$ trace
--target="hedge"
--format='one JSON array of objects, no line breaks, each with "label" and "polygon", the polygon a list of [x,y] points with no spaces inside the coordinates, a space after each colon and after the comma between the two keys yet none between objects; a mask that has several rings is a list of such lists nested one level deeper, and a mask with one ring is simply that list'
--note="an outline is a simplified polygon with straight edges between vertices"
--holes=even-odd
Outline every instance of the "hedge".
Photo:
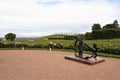
[{"label": "hedge", "polygon": [[[13,43],[5,44],[2,42],[0,42],[0,48],[20,48],[24,46],[24,47],[31,48],[49,48],[49,43],[48,45],[38,44],[31,45],[23,44],[15,44]],[[120,55],[120,48],[111,48],[109,47],[105,48],[107,47],[103,47],[99,49],[101,50],[98,52],[103,52],[109,54],[116,54]],[[69,45],[65,47],[61,44],[60,43],[56,43],[56,45],[55,45],[51,48],[63,49],[67,49],[74,50],[74,46],[73,45]],[[84,50],[90,51],[92,50],[90,50],[86,47],[84,47]]]},{"label": "hedge", "polygon": [[120,38],[120,29],[103,29],[99,30],[93,30],[92,33],[92,38],[95,39],[109,39]]}]

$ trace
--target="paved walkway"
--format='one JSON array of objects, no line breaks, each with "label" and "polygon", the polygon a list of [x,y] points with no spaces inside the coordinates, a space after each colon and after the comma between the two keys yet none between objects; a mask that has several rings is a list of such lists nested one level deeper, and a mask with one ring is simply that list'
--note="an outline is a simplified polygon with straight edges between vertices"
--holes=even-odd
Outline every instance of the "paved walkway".
[{"label": "paved walkway", "polygon": [[23,50],[25,51],[19,50],[0,50],[0,80],[120,80],[120,59],[109,58],[105,58],[106,60],[105,62],[92,66],[76,62],[64,59],[65,54],[66,55],[73,54],[72,52],[52,51],[50,53],[50,51],[32,50]]}]

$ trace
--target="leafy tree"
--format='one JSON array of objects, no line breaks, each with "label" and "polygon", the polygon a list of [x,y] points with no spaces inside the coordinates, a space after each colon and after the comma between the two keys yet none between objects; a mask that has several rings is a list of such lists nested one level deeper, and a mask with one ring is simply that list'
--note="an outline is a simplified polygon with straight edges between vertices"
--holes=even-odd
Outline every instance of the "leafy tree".
[{"label": "leafy tree", "polygon": [[105,24],[107,25],[103,26],[103,29],[107,29],[105,30],[110,29],[114,29],[114,28],[113,24]]},{"label": "leafy tree", "polygon": [[92,38],[95,39],[101,39],[102,37],[101,33],[102,35],[102,30],[96,30],[92,31]]},{"label": "leafy tree", "polygon": [[92,29],[93,30],[100,30],[101,29],[101,25],[97,23],[98,24],[93,24]]},{"label": "leafy tree", "polygon": [[91,32],[87,32],[85,35],[85,39],[88,40],[92,40],[93,38],[92,37],[92,33]]},{"label": "leafy tree", "polygon": [[9,33],[5,35],[5,39],[9,41],[14,41],[16,37],[16,34],[12,33]]},{"label": "leafy tree", "polygon": [[111,24],[106,24],[104,27],[103,25],[103,29],[119,29],[119,25],[117,20],[116,20]]},{"label": "leafy tree", "polygon": [[116,29],[120,28],[119,27],[118,21],[116,19],[113,23],[113,24],[115,28]]}]

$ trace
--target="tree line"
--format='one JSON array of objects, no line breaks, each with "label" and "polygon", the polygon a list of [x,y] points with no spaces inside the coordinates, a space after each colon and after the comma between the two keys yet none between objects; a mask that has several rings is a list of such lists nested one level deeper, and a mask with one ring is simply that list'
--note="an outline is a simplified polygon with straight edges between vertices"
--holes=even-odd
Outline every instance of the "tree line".
[{"label": "tree line", "polygon": [[120,27],[117,20],[114,21],[114,22],[110,24],[106,24],[105,26],[101,27],[102,26],[98,23],[92,25],[92,32],[87,32],[85,35],[85,39],[109,39],[120,38]]}]

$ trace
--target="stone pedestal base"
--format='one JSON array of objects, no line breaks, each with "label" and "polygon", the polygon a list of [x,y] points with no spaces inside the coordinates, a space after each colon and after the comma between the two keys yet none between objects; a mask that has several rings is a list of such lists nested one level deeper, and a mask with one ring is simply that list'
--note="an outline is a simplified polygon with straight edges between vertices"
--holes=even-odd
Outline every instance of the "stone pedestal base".
[{"label": "stone pedestal base", "polygon": [[64,57],[66,58],[64,59],[67,59],[79,62],[86,64],[91,65],[97,64],[105,61],[106,60],[99,57],[96,57],[96,59],[92,58],[86,59],[77,57],[74,55],[68,55]]}]

